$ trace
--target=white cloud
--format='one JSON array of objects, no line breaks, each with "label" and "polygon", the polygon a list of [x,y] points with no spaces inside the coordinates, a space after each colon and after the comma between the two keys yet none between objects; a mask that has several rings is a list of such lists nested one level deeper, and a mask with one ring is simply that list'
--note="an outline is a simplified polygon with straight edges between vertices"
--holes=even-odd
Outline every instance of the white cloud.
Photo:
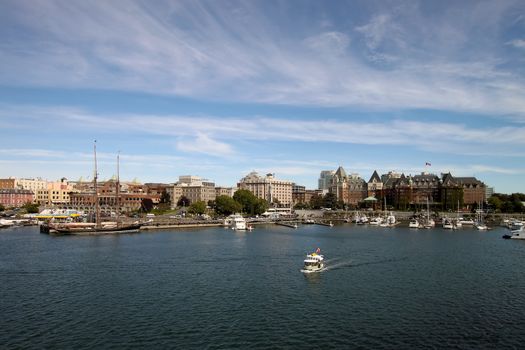
[{"label": "white cloud", "polygon": [[312,49],[317,50],[322,54],[327,55],[336,54],[340,54],[344,53],[348,46],[350,42],[349,38],[346,34],[335,31],[330,32],[325,32],[315,36],[305,39],[305,44]]},{"label": "white cloud", "polygon": [[[0,70],[0,83],[26,85],[133,90],[206,99],[300,105],[333,106],[351,106],[387,109],[423,108],[484,113],[488,115],[524,115],[525,85],[519,72],[505,68],[506,54],[493,51],[494,46],[470,48],[467,38],[483,23],[479,37],[498,29],[497,24],[512,4],[478,4],[472,11],[472,17],[466,22],[463,15],[445,13],[435,19],[413,10],[403,17],[388,7],[380,14],[369,14],[355,32],[364,35],[369,52],[360,52],[356,45],[349,46],[349,34],[335,28],[327,32],[325,27],[317,32],[292,22],[294,36],[286,35],[275,18],[263,16],[257,3],[241,2],[234,5],[228,4],[192,2],[126,2],[124,12],[120,3],[94,1],[89,3],[45,1],[36,3],[12,2],[5,10],[13,25],[26,35],[28,40],[5,39],[1,45],[0,64],[11,69]],[[372,65],[362,60],[363,55],[376,62]],[[518,39],[512,45],[521,45],[522,41]]]},{"label": "white cloud", "polygon": [[516,48],[525,49],[525,39],[517,39],[510,41],[505,44],[510,45]]},{"label": "white cloud", "polygon": [[235,153],[230,145],[213,139],[209,136],[198,131],[195,139],[189,139],[187,138],[179,140],[176,145],[178,150],[185,152],[196,153],[202,153],[214,156],[225,157],[229,157],[234,155]]}]

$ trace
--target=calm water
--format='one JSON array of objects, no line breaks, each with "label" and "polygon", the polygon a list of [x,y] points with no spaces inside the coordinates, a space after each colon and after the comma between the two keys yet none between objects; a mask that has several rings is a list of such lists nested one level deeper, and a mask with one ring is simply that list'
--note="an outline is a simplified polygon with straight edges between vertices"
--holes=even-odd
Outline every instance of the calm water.
[{"label": "calm water", "polygon": [[[490,349],[523,348],[525,341],[525,242],[502,240],[502,229],[482,233],[467,229],[461,231],[390,229],[344,225],[335,227],[303,226],[296,230],[277,226],[257,227],[252,233],[238,233],[222,228],[156,232],[131,235],[92,237],[55,237],[39,234],[36,228],[0,229],[0,343],[2,348],[69,348],[82,349],[119,348],[167,348],[190,349],[278,348],[301,349],[351,348],[390,349],[433,348]],[[300,271],[305,253],[321,247],[330,267],[325,272],[303,275]]]}]

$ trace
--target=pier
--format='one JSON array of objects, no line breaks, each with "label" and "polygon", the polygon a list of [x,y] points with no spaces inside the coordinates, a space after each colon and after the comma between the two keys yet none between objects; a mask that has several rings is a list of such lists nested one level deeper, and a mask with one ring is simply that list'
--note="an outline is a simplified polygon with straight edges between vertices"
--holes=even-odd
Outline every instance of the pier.
[{"label": "pier", "polygon": [[283,222],[275,222],[276,226],[277,225],[283,226],[296,229],[297,227],[297,223],[291,223],[287,222],[289,223]]},{"label": "pier", "polygon": [[333,226],[333,223],[331,221],[328,223],[324,222],[320,222],[316,221],[315,224],[318,225],[326,226],[331,227]]}]

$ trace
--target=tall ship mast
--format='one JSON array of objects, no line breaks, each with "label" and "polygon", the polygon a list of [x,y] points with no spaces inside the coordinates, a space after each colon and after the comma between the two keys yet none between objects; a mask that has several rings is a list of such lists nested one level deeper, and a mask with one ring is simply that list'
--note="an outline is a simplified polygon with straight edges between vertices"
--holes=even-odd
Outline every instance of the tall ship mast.
[{"label": "tall ship mast", "polygon": [[115,200],[116,204],[116,212],[115,210],[116,215],[116,219],[117,227],[121,226],[120,225],[120,207],[121,209],[120,202],[120,183],[119,168],[119,164],[120,150],[117,155],[117,171],[116,188],[116,192],[115,190],[116,196]]},{"label": "tall ship mast", "polygon": [[98,191],[97,182],[98,174],[97,167],[96,146],[96,139],[94,142],[94,192],[95,212],[95,219],[96,227],[99,228],[100,226],[100,205],[98,197]]}]

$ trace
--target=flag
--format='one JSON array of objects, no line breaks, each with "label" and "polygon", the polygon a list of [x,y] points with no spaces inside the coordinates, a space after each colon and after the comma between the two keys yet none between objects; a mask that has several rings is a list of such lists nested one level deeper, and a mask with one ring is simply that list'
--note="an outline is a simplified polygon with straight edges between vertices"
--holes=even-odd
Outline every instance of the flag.
[{"label": "flag", "polygon": [[431,166],[431,163],[427,162],[426,161],[425,166]]}]

